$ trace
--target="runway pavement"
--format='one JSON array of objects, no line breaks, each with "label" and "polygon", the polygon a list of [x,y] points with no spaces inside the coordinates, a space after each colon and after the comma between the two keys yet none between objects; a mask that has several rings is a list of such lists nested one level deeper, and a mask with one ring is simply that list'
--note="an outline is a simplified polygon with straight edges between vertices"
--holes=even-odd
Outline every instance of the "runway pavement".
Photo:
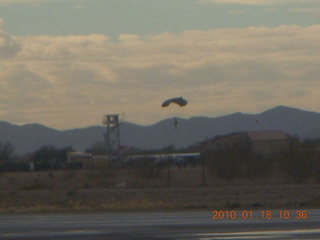
[{"label": "runway pavement", "polygon": [[184,212],[121,213],[65,213],[11,214],[0,215],[0,239],[25,240],[53,239],[62,240],[98,240],[102,239],[107,240],[150,240],[154,239],[163,240],[167,239],[182,240],[186,239],[191,240],[230,239],[320,239],[320,210],[302,210],[268,210],[236,211],[223,211],[211,212],[215,210]]}]

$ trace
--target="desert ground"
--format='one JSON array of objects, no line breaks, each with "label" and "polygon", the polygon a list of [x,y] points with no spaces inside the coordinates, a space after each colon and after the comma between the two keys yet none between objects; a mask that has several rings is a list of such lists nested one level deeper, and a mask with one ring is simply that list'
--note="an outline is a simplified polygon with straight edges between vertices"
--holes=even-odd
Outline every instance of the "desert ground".
[{"label": "desert ground", "polygon": [[222,180],[205,172],[204,179],[201,167],[193,168],[171,168],[169,173],[165,168],[155,177],[147,176],[136,170],[120,169],[108,174],[102,171],[60,171],[0,173],[0,212],[55,211],[103,211],[170,210],[203,209],[219,210],[224,209],[295,209],[320,208],[320,182],[306,181],[299,184],[294,184],[281,176],[270,176],[253,179],[242,179]]}]

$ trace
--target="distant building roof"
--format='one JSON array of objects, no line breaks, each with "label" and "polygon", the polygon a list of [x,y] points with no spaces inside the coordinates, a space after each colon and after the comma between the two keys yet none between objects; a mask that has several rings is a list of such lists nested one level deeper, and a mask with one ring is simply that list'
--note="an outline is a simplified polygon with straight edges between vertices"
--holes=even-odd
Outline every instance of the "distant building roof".
[{"label": "distant building roof", "polygon": [[260,140],[284,140],[289,138],[289,136],[282,131],[280,130],[274,130],[269,131],[259,131],[247,132],[248,136],[253,140],[259,141]]}]

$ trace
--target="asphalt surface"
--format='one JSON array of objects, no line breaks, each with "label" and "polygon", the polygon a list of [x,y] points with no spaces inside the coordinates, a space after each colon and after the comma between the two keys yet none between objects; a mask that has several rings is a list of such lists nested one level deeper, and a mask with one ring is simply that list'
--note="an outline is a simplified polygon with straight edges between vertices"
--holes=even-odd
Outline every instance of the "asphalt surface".
[{"label": "asphalt surface", "polygon": [[127,240],[131,239],[136,240],[184,240],[237,239],[320,239],[320,210],[308,210],[302,213],[305,209],[299,210],[288,210],[288,213],[283,210],[272,210],[270,213],[265,210],[244,211],[212,213],[212,211],[170,212],[134,213],[68,213],[8,214],[0,215],[0,239],[22,240],[35,240],[44,239],[71,240],[75,239],[80,240]]}]

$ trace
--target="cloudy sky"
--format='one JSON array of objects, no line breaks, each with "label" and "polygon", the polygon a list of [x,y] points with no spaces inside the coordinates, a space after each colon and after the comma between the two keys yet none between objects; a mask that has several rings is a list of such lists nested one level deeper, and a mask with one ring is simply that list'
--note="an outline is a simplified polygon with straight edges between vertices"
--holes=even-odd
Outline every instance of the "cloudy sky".
[{"label": "cloudy sky", "polygon": [[[215,117],[235,112],[258,113],[279,105],[284,105],[319,112],[320,72],[320,0],[0,0],[0,120],[21,125],[34,122],[58,129],[68,129],[102,124],[103,114],[120,114],[127,121],[143,125],[153,124],[163,119],[176,116],[186,118],[197,116]],[[160,105],[166,98],[184,96],[190,102],[186,107],[171,106],[164,109]]]}]

